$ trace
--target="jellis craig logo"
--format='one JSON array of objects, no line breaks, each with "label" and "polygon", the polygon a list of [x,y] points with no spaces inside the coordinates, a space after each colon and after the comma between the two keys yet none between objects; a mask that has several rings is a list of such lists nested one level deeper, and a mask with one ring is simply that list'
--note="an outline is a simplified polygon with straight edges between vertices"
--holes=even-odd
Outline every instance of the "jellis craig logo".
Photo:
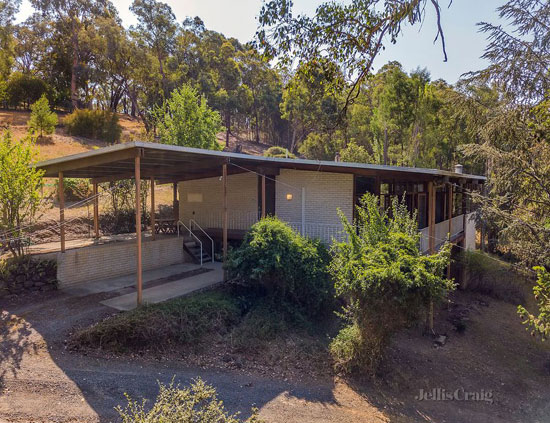
[{"label": "jellis craig logo", "polygon": [[429,390],[420,389],[419,394],[415,396],[415,400],[422,401],[481,401],[493,404],[493,392],[489,390],[471,391],[467,391],[461,387],[454,390],[447,390],[443,388],[436,388]]}]

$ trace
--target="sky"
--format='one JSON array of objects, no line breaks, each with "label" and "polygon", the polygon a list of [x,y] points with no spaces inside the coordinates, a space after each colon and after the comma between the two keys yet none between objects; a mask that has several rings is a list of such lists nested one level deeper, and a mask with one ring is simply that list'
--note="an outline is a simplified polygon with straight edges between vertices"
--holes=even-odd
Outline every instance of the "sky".
[{"label": "sky", "polygon": [[[389,61],[396,60],[402,64],[405,71],[410,71],[420,67],[430,70],[432,80],[443,79],[450,83],[455,83],[463,73],[484,68],[488,64],[480,58],[487,44],[485,34],[479,34],[476,24],[481,21],[498,23],[498,16],[495,10],[505,0],[454,0],[448,9],[446,0],[442,0],[442,22],[447,45],[448,61],[444,62],[440,43],[433,43],[436,32],[435,15],[428,1],[426,18],[421,27],[406,27],[395,45],[386,42],[386,49],[375,61],[375,68],[379,68]],[[261,8],[262,0],[165,0],[172,8],[178,21],[182,22],[187,16],[198,16],[204,21],[207,28],[223,33],[226,37],[235,37],[244,43],[253,39],[257,26],[257,16]],[[129,26],[136,23],[136,19],[129,9],[132,0],[112,0],[117,8],[125,26]],[[315,8],[322,2],[318,0],[294,0],[295,12],[313,15]],[[17,20],[22,21],[33,12],[28,0],[24,0]]]}]

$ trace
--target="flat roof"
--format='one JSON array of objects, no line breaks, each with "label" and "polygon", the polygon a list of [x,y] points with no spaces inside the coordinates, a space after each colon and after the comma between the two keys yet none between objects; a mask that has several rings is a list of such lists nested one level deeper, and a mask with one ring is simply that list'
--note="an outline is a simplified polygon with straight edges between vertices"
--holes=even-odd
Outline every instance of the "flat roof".
[{"label": "flat roof", "polygon": [[483,176],[457,173],[445,170],[356,163],[267,157],[162,144],[137,141],[127,142],[36,163],[34,167],[45,170],[45,177],[57,177],[60,171],[65,177],[94,179],[98,182],[133,178],[135,157],[140,156],[141,178],[155,177],[159,182],[173,182],[218,176],[222,174],[222,164],[228,164],[228,173],[233,174],[251,171],[268,174],[277,174],[280,169],[294,169],[326,172],[349,173],[368,176],[378,176],[390,179],[415,179],[421,181],[442,178],[464,179],[482,182],[487,179]]}]

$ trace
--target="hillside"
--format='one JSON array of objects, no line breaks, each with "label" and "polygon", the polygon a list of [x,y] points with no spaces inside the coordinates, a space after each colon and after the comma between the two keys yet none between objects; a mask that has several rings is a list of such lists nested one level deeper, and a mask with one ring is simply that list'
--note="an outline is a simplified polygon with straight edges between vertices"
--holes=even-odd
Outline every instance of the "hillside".
[{"label": "hillside", "polygon": [[[58,113],[58,119],[60,123],[57,127],[55,133],[44,141],[39,142],[39,148],[40,152],[39,156],[40,160],[45,160],[67,155],[79,153],[95,148],[107,146],[108,144],[102,141],[81,137],[72,136],[68,134],[63,126],[63,119],[66,114]],[[30,117],[30,112],[26,111],[0,110],[0,130],[11,129],[16,139],[18,139],[26,135],[28,129],[27,124]],[[139,119],[133,118],[126,115],[119,114],[119,122],[122,128],[121,142],[125,142],[145,139],[145,130],[144,126]],[[256,155],[262,155],[265,150],[271,146],[247,141],[231,135],[229,151],[234,151],[236,144],[240,144],[244,153]],[[217,138],[221,145],[225,145],[225,133],[220,133]]]}]

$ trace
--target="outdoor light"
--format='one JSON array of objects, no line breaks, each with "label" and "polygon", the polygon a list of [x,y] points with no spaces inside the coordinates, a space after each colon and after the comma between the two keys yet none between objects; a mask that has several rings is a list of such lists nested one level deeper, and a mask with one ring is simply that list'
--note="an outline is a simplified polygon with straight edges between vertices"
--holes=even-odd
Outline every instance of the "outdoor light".
[{"label": "outdoor light", "polygon": [[286,195],[286,199],[289,201],[291,201],[293,199],[293,195],[291,193],[287,193]]}]

